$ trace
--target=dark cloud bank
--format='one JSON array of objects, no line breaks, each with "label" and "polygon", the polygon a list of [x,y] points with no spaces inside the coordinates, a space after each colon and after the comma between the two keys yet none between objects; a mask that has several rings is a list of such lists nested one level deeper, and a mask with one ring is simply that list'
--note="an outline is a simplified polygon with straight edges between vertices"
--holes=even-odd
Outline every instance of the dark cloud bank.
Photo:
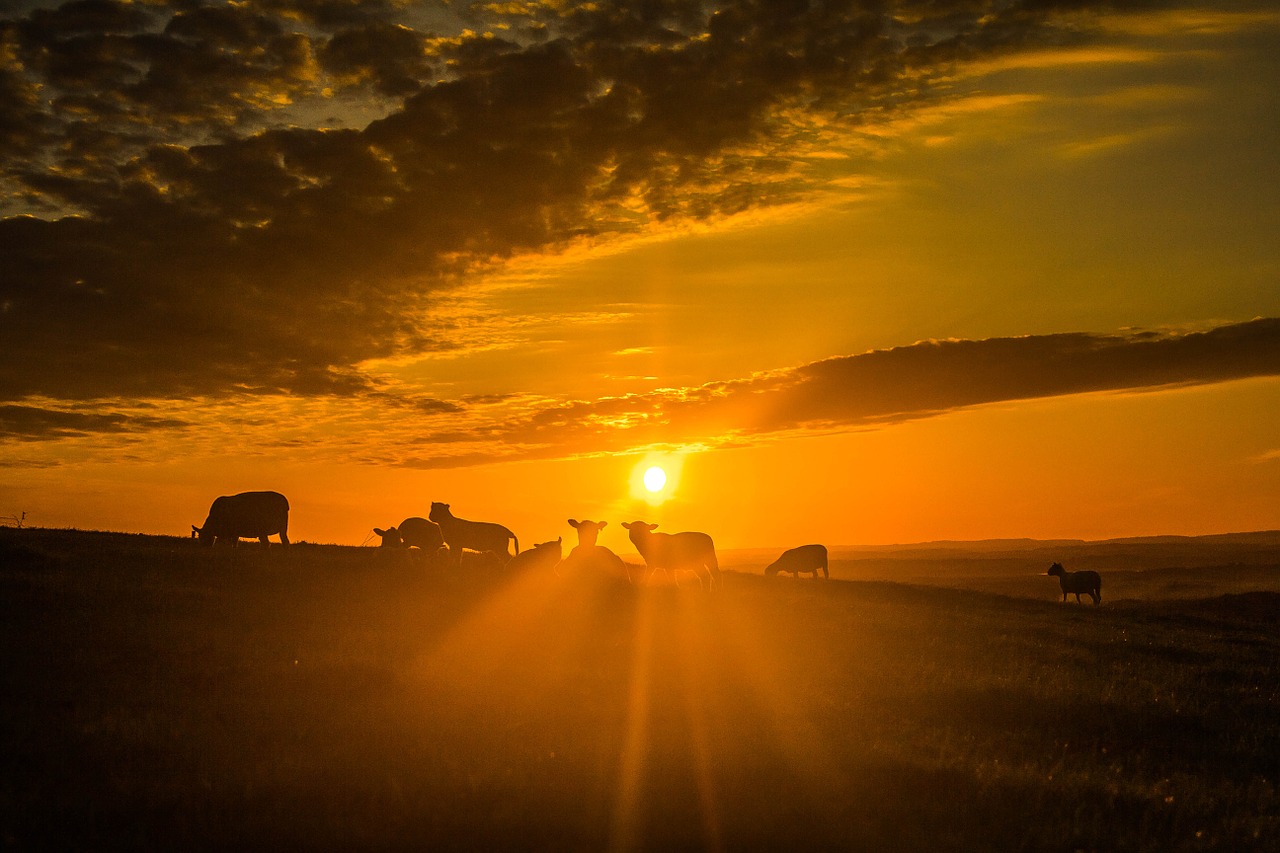
[{"label": "dark cloud bank", "polygon": [[[871,2],[597,3],[557,13],[534,4],[476,4],[466,14],[472,31],[435,32],[445,7],[348,0],[268,0],[231,5],[175,0],[145,4],[76,0],[55,8],[0,7],[0,94],[0,187],[10,216],[0,221],[0,401],[42,395],[68,400],[118,396],[357,393],[369,383],[353,366],[365,359],[441,348],[430,313],[437,294],[474,266],[672,217],[708,217],[771,202],[796,191],[791,162],[747,150],[769,141],[784,107],[855,121],[929,98],[929,79],[960,61],[1078,38],[1053,2]],[[320,118],[353,103],[382,105],[382,117],[356,128]]]},{"label": "dark cloud bank", "polygon": [[[1213,383],[1252,377],[1280,375],[1280,319],[1268,318],[1185,334],[1136,333],[1128,335],[1062,334],[979,340],[928,341],[907,346],[829,359],[744,380],[595,401],[577,402],[546,409],[501,431],[448,436],[449,441],[490,441],[493,449],[483,460],[468,455],[466,463],[504,458],[504,446],[518,446],[522,456],[558,456],[589,448],[594,452],[623,450],[655,444],[709,443],[722,446],[754,441],[777,433],[857,428],[927,417],[977,405],[1094,392],[1144,390]],[[425,441],[439,452],[405,456],[405,464],[421,467],[452,467],[462,462],[448,454],[446,436]]]},{"label": "dark cloud bank", "polygon": [[[244,394],[355,396],[383,394],[356,365],[368,359],[450,347],[432,308],[463,275],[521,252],[548,251],[582,237],[606,237],[672,218],[707,218],[791,199],[805,190],[803,166],[771,153],[792,109],[853,125],[939,98],[933,85],[959,63],[1084,39],[1089,0],[817,2],[604,2],[556,11],[533,4],[477,4],[463,13],[468,32],[445,7],[341,0],[266,0],[235,5],[77,0],[52,9],[0,4],[0,405],[0,434],[34,437],[175,427],[177,420],[72,409],[104,400],[231,399]],[[629,438],[686,436],[695,424],[748,435],[801,426],[893,420],[997,400],[1277,373],[1275,320],[1178,337],[1099,337],[1083,335],[925,344],[812,364],[794,371],[666,395],[570,404],[507,429],[506,437],[543,453],[586,437],[605,444],[609,413],[648,414],[658,427],[616,430]],[[341,115],[354,104],[378,117],[352,122]],[[453,410],[440,401],[407,401],[434,411]]]}]

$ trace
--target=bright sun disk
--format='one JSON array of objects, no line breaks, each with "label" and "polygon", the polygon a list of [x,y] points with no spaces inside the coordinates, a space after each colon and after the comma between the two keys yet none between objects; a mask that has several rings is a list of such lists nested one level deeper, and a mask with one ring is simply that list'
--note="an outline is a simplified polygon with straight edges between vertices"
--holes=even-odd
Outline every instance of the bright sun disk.
[{"label": "bright sun disk", "polygon": [[667,482],[667,475],[663,468],[654,466],[647,469],[643,476],[643,481],[646,489],[651,492],[660,492]]}]

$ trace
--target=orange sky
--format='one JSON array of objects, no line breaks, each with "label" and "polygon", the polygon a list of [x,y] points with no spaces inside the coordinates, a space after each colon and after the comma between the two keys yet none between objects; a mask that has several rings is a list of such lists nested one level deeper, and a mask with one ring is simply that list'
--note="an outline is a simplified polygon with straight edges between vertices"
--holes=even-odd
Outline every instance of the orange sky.
[{"label": "orange sky", "polygon": [[[27,512],[28,524],[183,534],[218,494],[274,487],[292,500],[291,538],[352,544],[441,500],[461,516],[507,523],[525,544],[573,535],[567,517],[609,520],[601,543],[630,554],[620,522],[641,518],[711,533],[721,547],[1205,533],[1280,528],[1280,172],[1279,15],[1265,4],[1060,13],[902,2],[881,13],[813,6],[776,18],[752,7],[673,3],[656,18],[628,5],[518,4],[469,8],[353,5],[338,16],[301,0],[177,11],[162,3],[85,8],[20,2],[0,18],[0,122],[20,130],[0,147],[0,504],[0,516]],[[634,496],[631,479],[650,454],[662,454],[673,480],[660,503]]]}]

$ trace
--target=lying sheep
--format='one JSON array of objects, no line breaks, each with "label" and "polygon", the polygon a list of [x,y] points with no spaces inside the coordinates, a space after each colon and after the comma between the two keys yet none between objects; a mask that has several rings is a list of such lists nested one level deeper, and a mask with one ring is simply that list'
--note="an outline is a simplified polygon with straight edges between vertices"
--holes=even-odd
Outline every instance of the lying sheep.
[{"label": "lying sheep", "polygon": [[596,522],[589,520],[579,521],[569,518],[568,523],[578,531],[579,542],[556,568],[558,574],[568,573],[572,574],[587,573],[591,576],[602,576],[631,582],[630,570],[627,564],[607,547],[596,544],[599,533],[607,525],[607,521]]},{"label": "lying sheep", "polygon": [[629,538],[643,558],[651,573],[659,568],[671,571],[689,570],[698,574],[700,583],[705,572],[711,587],[721,585],[720,572],[713,542],[710,536],[701,532],[653,533],[658,525],[639,521],[622,524],[629,532]]},{"label": "lying sheep", "polygon": [[374,528],[373,532],[382,538],[381,547],[409,548],[416,547],[433,554],[444,546],[444,541],[439,525],[427,519],[419,517],[410,517],[405,519],[397,526],[386,529]]},{"label": "lying sheep", "polygon": [[568,519],[569,525],[577,530],[579,539],[579,547],[584,546],[595,546],[600,532],[609,523],[606,521],[595,522],[590,520],[578,521],[574,519]]},{"label": "lying sheep", "polygon": [[767,577],[774,577],[780,572],[791,572],[795,578],[801,573],[812,573],[815,580],[820,569],[825,579],[829,579],[828,564],[828,553],[826,547],[820,544],[810,544],[787,550],[764,570]]},{"label": "lying sheep", "polygon": [[562,548],[562,537],[555,540],[536,544],[531,548],[519,553],[506,564],[506,570],[510,572],[519,572],[535,570],[552,570],[561,562]]},{"label": "lying sheep", "polygon": [[1101,579],[1099,573],[1092,571],[1067,572],[1060,563],[1055,562],[1048,570],[1047,575],[1059,577],[1063,596],[1062,601],[1066,602],[1068,594],[1074,594],[1078,603],[1082,593],[1090,595],[1096,607],[1100,602],[1101,596]]}]

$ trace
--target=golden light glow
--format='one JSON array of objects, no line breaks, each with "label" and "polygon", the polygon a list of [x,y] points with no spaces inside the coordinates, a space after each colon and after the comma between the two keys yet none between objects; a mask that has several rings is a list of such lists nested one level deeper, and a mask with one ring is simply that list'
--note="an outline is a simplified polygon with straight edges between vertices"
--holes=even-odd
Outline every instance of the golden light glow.
[{"label": "golden light glow", "polygon": [[651,506],[658,506],[673,498],[680,485],[684,454],[678,453],[653,451],[643,455],[632,468],[630,478],[630,492],[632,499],[643,501]]}]

